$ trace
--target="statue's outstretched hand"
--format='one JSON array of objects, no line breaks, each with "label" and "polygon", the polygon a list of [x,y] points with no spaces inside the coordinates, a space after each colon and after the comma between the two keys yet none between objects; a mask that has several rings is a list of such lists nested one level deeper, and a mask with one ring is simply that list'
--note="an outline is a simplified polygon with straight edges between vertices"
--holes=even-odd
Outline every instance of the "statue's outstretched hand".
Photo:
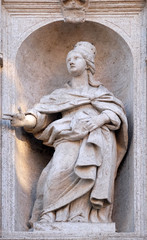
[{"label": "statue's outstretched hand", "polygon": [[6,120],[10,120],[12,126],[15,127],[22,127],[31,128],[35,127],[36,123],[36,118],[32,115],[31,114],[25,115],[25,113],[22,113],[22,111],[20,107],[18,109],[18,113],[14,114],[4,114],[4,115],[3,119]]},{"label": "statue's outstretched hand", "polygon": [[14,114],[4,114],[3,120],[10,120],[12,126],[17,127],[23,127],[25,124],[25,115],[26,114],[22,113],[22,111],[20,107],[18,109],[18,113]]}]

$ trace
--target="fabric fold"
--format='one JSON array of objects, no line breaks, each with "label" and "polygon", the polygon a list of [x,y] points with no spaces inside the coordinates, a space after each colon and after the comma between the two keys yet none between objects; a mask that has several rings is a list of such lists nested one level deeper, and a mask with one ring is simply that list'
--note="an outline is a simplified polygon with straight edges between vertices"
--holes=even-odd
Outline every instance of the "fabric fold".
[{"label": "fabric fold", "polygon": [[[45,178],[43,199],[44,203],[42,215],[48,212],[57,210],[90,192],[90,201],[93,207],[97,209],[101,200],[104,202],[104,206],[109,206],[112,202],[116,172],[119,165],[126,152],[128,139],[127,132],[127,121],[123,106],[120,100],[114,97],[104,86],[100,85],[99,87],[90,87],[87,89],[72,89],[70,87],[56,90],[49,95],[43,97],[39,104],[35,105],[33,109],[29,110],[27,114],[31,114],[35,116],[37,120],[37,123],[35,128],[28,130],[32,132],[37,139],[42,140],[45,145],[55,147],[55,155],[51,161],[49,169],[46,173],[47,177]],[[85,126],[79,123],[81,118],[86,118],[87,115],[95,117],[102,113],[108,115],[110,122],[96,129],[89,133]],[[76,150],[74,151],[68,151],[67,145],[68,141]],[[70,160],[71,162],[68,171],[63,165],[65,161],[68,165]],[[57,120],[56,115],[58,113],[62,113],[62,118]],[[40,196],[38,191],[37,199]]]}]

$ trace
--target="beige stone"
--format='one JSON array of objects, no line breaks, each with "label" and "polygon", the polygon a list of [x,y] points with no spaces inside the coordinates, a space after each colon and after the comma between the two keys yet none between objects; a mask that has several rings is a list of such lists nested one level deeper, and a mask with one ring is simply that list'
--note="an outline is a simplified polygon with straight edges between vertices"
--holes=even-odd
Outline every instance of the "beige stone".
[{"label": "beige stone", "polygon": [[[123,105],[119,100],[102,85],[103,84],[94,78],[95,70],[95,62],[96,48],[90,42],[78,42],[73,49],[67,55],[66,62],[68,71],[72,78],[67,87],[53,91],[50,95],[44,96],[34,108],[23,114],[20,107],[18,113],[13,115],[5,114],[8,118],[4,118],[10,120],[13,127],[23,127],[27,131],[33,133],[36,138],[43,141],[44,144],[55,148],[55,152],[52,158],[42,173],[38,182],[36,201],[33,208],[31,220],[29,222],[34,231],[49,231],[50,227],[53,222],[75,222],[112,223],[111,219],[114,194],[114,182],[118,168],[127,150],[128,138],[128,127]],[[62,117],[60,119],[53,117],[56,113],[61,113]]]},{"label": "beige stone", "polygon": [[[51,93],[54,89],[61,88],[69,79],[64,62],[68,52],[77,41],[87,41],[91,42],[96,46],[98,53],[96,59],[96,78],[102,81],[107,88],[111,91],[124,103],[129,123],[129,146],[125,159],[121,164],[116,181],[113,214],[113,220],[116,224],[116,228],[119,233],[104,234],[103,232],[99,234],[95,234],[88,238],[88,231],[84,239],[92,238],[107,239],[146,239],[147,220],[146,209],[147,209],[146,172],[146,64],[145,60],[146,56],[146,12],[145,1],[90,1],[85,16],[85,22],[82,24],[74,25],[62,22],[64,21],[61,9],[60,1],[37,2],[28,0],[27,2],[17,1],[3,1],[1,15],[2,23],[1,50],[3,58],[2,81],[2,113],[13,113],[17,111],[18,106],[22,106],[22,111],[24,112],[31,107],[44,95]],[[71,236],[60,233],[58,236],[39,233],[28,233],[27,225],[35,198],[35,194],[36,184],[42,170],[45,166],[52,155],[52,150],[42,145],[31,136],[18,129],[14,132],[9,123],[3,120],[2,125],[2,226],[3,238],[15,239],[26,238],[30,239],[51,238],[69,239]],[[72,237],[76,236],[77,239],[82,237],[75,233]],[[50,70],[48,67],[48,61],[50,64]],[[35,96],[33,92],[39,92]],[[52,60],[54,56],[54,63]]]}]

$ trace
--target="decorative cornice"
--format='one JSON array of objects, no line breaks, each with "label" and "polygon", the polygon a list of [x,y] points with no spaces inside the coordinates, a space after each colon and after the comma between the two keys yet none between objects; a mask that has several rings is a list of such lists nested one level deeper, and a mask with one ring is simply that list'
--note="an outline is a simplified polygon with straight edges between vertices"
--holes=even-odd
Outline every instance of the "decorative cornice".
[{"label": "decorative cornice", "polygon": [[[62,16],[63,8],[65,11],[69,11],[72,9],[67,7],[69,3],[63,0],[26,0],[3,0],[3,6],[12,14],[50,14],[54,13],[58,14]],[[81,6],[81,12],[82,10],[82,6],[86,14],[91,15],[102,14],[106,14],[104,15],[111,14],[117,15],[120,14],[136,14],[138,13],[144,8],[145,4],[145,0],[112,0],[89,0],[89,4],[87,6],[88,1],[82,2],[84,3],[80,2],[83,0],[78,0],[79,2]],[[77,0],[73,0],[76,2]],[[85,3],[85,7],[83,7],[84,5]],[[70,1],[72,0],[67,0]]]},{"label": "decorative cornice", "polygon": [[104,0],[100,1],[96,0],[92,0],[90,3],[89,12],[95,12],[110,13],[111,12],[115,14],[120,13],[137,13],[141,11],[144,8],[146,0],[129,0],[128,1],[124,0],[112,0],[114,1],[108,0]]}]

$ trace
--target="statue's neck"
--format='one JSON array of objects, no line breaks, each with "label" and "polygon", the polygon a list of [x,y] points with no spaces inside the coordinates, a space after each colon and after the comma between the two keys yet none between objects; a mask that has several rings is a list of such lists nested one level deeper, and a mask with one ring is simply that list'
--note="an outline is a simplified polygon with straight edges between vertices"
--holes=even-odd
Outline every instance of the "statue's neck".
[{"label": "statue's neck", "polygon": [[85,87],[83,88],[87,87],[87,89],[89,85],[88,82],[88,75],[86,70],[79,76],[73,77],[71,81],[72,88],[82,88]]}]

